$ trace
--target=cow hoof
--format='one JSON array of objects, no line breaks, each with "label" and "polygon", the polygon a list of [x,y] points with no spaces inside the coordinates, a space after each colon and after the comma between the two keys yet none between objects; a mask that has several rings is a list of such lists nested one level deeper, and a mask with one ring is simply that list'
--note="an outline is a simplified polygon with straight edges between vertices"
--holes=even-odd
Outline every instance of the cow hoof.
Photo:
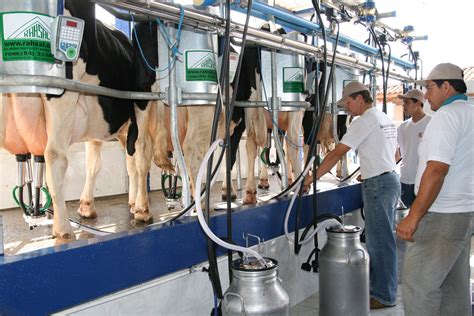
[{"label": "cow hoof", "polygon": [[135,204],[129,204],[129,210],[131,214],[135,214],[136,210],[135,208]]},{"label": "cow hoof", "polygon": [[77,211],[79,215],[83,218],[91,219],[95,219],[97,216],[96,210],[95,207],[88,202],[81,202],[81,203]]},{"label": "cow hoof", "polygon": [[[235,201],[237,198],[237,194],[234,192],[232,192],[230,198],[231,201]],[[222,200],[223,201],[227,201],[227,196],[226,192],[223,191],[221,196]]]},{"label": "cow hoof", "polygon": [[134,218],[137,221],[145,222],[149,222],[153,221],[153,217],[149,210],[141,210],[135,209]]},{"label": "cow hoof", "polygon": [[259,189],[264,189],[266,190],[270,188],[269,182],[268,179],[260,179],[258,186]]},{"label": "cow hoof", "polygon": [[76,240],[75,234],[74,234],[72,230],[68,232],[59,232],[53,231],[53,237],[55,238],[55,242],[57,245],[62,244],[63,244]]},{"label": "cow hoof", "polygon": [[257,203],[257,199],[256,192],[251,192],[247,191],[244,198],[242,202],[245,205],[251,204],[255,204]]}]

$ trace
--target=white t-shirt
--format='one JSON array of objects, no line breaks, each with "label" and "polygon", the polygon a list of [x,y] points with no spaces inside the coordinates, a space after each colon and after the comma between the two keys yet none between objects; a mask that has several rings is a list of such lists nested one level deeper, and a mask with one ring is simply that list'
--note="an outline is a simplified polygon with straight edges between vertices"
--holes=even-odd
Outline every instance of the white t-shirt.
[{"label": "white t-shirt", "polygon": [[437,161],[450,165],[449,170],[444,180],[441,190],[436,199],[430,208],[428,212],[445,213],[453,213],[474,212],[474,105],[462,100],[458,100],[440,108],[433,116],[426,129],[419,146],[419,163],[415,186],[415,193],[419,191],[420,181],[428,161]]},{"label": "white t-shirt", "polygon": [[352,149],[358,149],[360,160],[360,167],[362,179],[367,179],[395,169],[396,165],[395,158],[395,154],[397,146],[397,131],[396,127],[392,121],[386,114],[374,107],[366,110],[358,119],[354,120],[347,130],[346,134],[342,138],[341,142]]},{"label": "white t-shirt", "polygon": [[402,159],[400,169],[401,174],[400,179],[401,182],[407,184],[414,184],[418,166],[418,147],[427,125],[431,118],[431,115],[425,115],[422,119],[416,122],[413,122],[412,118],[405,121],[398,127],[398,143]]}]

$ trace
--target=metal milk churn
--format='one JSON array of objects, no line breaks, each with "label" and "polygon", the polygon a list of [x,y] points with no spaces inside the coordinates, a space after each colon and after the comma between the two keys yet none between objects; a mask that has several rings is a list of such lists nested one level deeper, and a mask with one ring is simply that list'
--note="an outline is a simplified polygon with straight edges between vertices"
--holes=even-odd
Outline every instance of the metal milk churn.
[{"label": "metal milk churn", "polygon": [[[404,258],[407,246],[407,242],[396,237],[397,250],[397,258],[398,272],[399,270],[398,277],[398,283],[401,283],[401,279],[403,271],[403,266]],[[396,228],[401,221],[408,215],[410,209],[406,206],[400,200],[400,202],[395,211],[394,223],[393,232],[396,236]]]},{"label": "metal milk churn", "polygon": [[241,259],[234,260],[231,265],[232,272],[234,278],[231,284],[225,293],[222,302],[222,315],[289,315],[289,297],[281,285],[281,281],[278,277],[278,270],[277,261],[269,258],[264,258],[268,263],[268,267],[262,267],[260,263],[254,259],[247,263]]},{"label": "metal milk churn", "polygon": [[[44,0],[40,1],[0,1],[0,74],[17,75],[41,75],[65,78],[65,67],[61,64],[56,64],[53,56],[51,53],[51,25],[58,12],[58,0]],[[0,86],[0,93],[38,93],[61,94],[63,89],[47,87],[27,86]]]},{"label": "metal milk churn", "polygon": [[341,227],[328,227],[326,230],[328,235],[326,244],[321,251],[320,258],[320,271],[319,280],[320,302],[320,310],[319,315],[329,316],[352,315],[369,315],[369,256],[366,250],[362,246],[360,242],[360,227],[352,226],[343,226]]}]

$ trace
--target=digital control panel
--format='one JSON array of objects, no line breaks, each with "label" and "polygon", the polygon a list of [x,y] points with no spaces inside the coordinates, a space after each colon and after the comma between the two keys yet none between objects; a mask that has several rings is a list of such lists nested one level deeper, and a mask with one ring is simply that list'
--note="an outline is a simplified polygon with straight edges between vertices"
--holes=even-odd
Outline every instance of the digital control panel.
[{"label": "digital control panel", "polygon": [[52,26],[51,51],[55,58],[60,60],[72,62],[78,59],[84,28],[84,21],[75,17],[63,16],[57,16],[54,21]]}]

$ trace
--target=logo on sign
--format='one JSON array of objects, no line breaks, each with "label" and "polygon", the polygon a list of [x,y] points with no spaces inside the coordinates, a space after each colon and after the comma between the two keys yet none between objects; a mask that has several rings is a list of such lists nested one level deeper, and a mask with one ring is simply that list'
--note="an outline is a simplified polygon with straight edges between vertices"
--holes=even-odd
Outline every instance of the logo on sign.
[{"label": "logo on sign", "polygon": [[50,41],[50,30],[49,26],[45,24],[43,20],[42,21],[39,17],[35,17],[23,25],[9,36],[5,39],[35,39],[47,41]]}]

